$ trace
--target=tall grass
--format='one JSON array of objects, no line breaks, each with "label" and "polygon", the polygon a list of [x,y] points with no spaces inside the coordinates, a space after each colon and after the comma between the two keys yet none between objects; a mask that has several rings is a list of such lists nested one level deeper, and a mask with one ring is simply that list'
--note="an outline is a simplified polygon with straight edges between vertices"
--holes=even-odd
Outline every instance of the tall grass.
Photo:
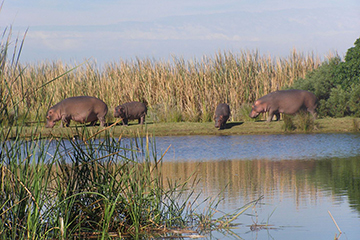
[{"label": "tall grass", "polygon": [[[219,229],[227,229],[236,218],[257,202],[255,200],[230,214],[215,218],[217,201],[211,201],[206,211],[200,213],[197,208],[199,196],[192,196],[197,179],[171,180],[162,176],[162,158],[156,151],[156,145],[153,139],[148,137],[144,138],[136,137],[125,144],[123,140],[110,137],[111,127],[104,138],[98,138],[88,131],[87,127],[78,127],[78,138],[39,140],[35,131],[34,138],[27,140],[18,138],[2,142],[0,164],[0,239],[48,239],[91,238],[105,239],[113,237],[125,237],[148,238],[152,236],[172,236],[174,232],[181,234],[183,229],[198,234]],[[3,128],[1,132],[2,137],[7,134]]]},{"label": "tall grass", "polygon": [[228,102],[233,112],[233,120],[239,120],[237,112],[242,105],[250,103],[261,96],[268,93],[291,85],[296,78],[303,77],[308,72],[318,67],[321,63],[320,58],[310,54],[306,55],[293,50],[287,58],[274,58],[269,55],[261,55],[258,51],[220,52],[213,57],[204,56],[200,59],[186,60],[174,57],[171,61],[165,61],[146,59],[137,59],[129,61],[122,60],[106,63],[101,67],[94,61],[90,61],[60,78],[55,81],[50,81],[73,68],[76,64],[72,65],[61,61],[49,61],[27,64],[18,64],[16,68],[5,65],[1,82],[3,96],[10,92],[14,99],[6,104],[8,109],[12,109],[14,103],[18,103],[21,116],[27,111],[26,121],[43,121],[47,111],[50,106],[68,97],[80,95],[88,95],[97,97],[105,101],[108,105],[110,110],[108,116],[111,118],[115,106],[128,101],[142,101],[148,103],[149,113],[154,121],[210,121],[218,102]]}]

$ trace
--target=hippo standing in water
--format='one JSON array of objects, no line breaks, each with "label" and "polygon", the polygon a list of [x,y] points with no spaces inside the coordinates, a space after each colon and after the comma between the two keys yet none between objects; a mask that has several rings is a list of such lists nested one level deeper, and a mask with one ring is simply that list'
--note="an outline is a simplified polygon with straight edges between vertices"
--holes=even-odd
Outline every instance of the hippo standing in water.
[{"label": "hippo standing in water", "polygon": [[62,128],[64,122],[67,128],[71,120],[82,123],[91,122],[91,125],[95,125],[98,120],[100,121],[100,126],[105,126],[105,117],[107,113],[108,109],[107,105],[101,100],[97,98],[89,96],[78,96],[74,97],[67,98],[58,103],[49,109],[46,118],[47,118],[47,122],[45,127],[50,128],[54,127],[56,121],[62,120],[61,123]]},{"label": "hippo standing in water", "polygon": [[114,117],[117,118],[121,118],[123,122],[123,124],[127,126],[128,124],[128,120],[133,120],[138,119],[138,124],[143,124],[145,120],[145,117],[147,113],[147,108],[145,104],[141,102],[137,102],[135,101],[133,102],[128,102],[119,106],[115,107]]},{"label": "hippo standing in water", "polygon": [[227,120],[229,119],[230,113],[230,109],[229,105],[228,105],[224,103],[219,103],[215,111],[215,127],[220,129],[224,129],[226,125]]},{"label": "hippo standing in water", "polygon": [[316,114],[315,109],[317,105],[317,100],[316,96],[312,93],[304,90],[283,90],[270,93],[256,100],[252,106],[252,109],[249,115],[251,118],[255,118],[261,113],[265,112],[269,112],[269,116],[267,122],[271,121],[274,115],[275,115],[278,121],[280,118],[280,113],[289,114],[294,114],[303,109],[309,112],[316,118]]}]

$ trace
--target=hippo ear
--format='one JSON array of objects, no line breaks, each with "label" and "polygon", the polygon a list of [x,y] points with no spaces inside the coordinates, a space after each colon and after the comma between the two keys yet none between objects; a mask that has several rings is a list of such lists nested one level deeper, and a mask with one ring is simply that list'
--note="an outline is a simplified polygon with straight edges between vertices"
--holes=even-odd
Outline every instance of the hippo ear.
[{"label": "hippo ear", "polygon": [[50,118],[47,114],[46,119],[50,119]]}]

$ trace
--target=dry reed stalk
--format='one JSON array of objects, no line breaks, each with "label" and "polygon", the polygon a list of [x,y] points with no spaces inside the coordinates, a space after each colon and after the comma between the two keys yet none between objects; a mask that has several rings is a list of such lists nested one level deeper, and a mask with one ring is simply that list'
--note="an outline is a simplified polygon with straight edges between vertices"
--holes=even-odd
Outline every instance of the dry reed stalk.
[{"label": "dry reed stalk", "polygon": [[5,71],[4,79],[11,79],[8,90],[12,92],[13,102],[26,99],[19,104],[20,109],[31,109],[31,113],[38,110],[41,116],[45,116],[47,109],[52,105],[70,96],[87,95],[98,97],[102,99],[108,104],[111,116],[113,108],[121,103],[129,101],[145,101],[150,109],[163,104],[168,111],[175,107],[182,113],[184,120],[195,121],[207,119],[206,115],[211,115],[219,102],[228,102],[232,109],[238,109],[242,104],[251,102],[265,94],[291,85],[296,78],[303,77],[308,72],[318,67],[321,63],[319,59],[312,54],[307,55],[299,53],[294,49],[290,56],[285,58],[273,58],[269,55],[262,56],[258,51],[243,51],[239,53],[225,52],[219,52],[213,58],[204,56],[200,61],[179,59],[175,58],[171,61],[156,61],[148,59],[138,59],[131,61],[110,62],[99,68],[96,62],[87,63],[58,80],[43,87],[38,91],[29,94],[30,90],[38,87],[74,67],[61,61],[43,62],[35,64],[23,65],[11,71]]}]

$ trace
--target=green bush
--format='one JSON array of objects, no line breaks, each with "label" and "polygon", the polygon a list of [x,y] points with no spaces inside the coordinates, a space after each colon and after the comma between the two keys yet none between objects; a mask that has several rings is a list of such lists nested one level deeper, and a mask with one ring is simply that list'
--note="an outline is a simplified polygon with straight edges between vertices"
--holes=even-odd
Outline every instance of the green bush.
[{"label": "green bush", "polygon": [[342,117],[348,115],[350,115],[349,102],[349,92],[345,90],[339,85],[335,88],[331,89],[330,97],[328,99],[326,103],[327,108],[330,115],[334,117]]},{"label": "green bush", "polygon": [[360,116],[360,105],[359,107],[360,98],[360,38],[355,41],[354,46],[348,50],[345,57],[345,61],[341,61],[341,57],[337,56],[325,62],[317,69],[307,74],[305,78],[301,78],[295,81],[291,88],[307,90],[314,93],[319,100],[317,110],[319,117],[328,116],[334,117],[353,116]]},{"label": "green bush", "polygon": [[355,117],[360,117],[360,84],[353,84],[351,87],[350,97],[349,102],[350,111],[354,114]]},{"label": "green bush", "polygon": [[297,128],[296,127],[293,121],[293,117],[289,115],[285,115],[284,113],[283,118],[283,122],[282,129],[286,132],[293,131]]},{"label": "green bush", "polygon": [[335,75],[334,70],[340,64],[341,60],[339,56],[337,56],[327,61],[326,61],[317,69],[307,74],[305,78],[301,80],[301,78],[294,82],[291,88],[297,89],[301,89],[306,90],[312,92],[317,96],[319,100],[324,99],[328,99],[330,95],[330,91],[334,86]]}]

